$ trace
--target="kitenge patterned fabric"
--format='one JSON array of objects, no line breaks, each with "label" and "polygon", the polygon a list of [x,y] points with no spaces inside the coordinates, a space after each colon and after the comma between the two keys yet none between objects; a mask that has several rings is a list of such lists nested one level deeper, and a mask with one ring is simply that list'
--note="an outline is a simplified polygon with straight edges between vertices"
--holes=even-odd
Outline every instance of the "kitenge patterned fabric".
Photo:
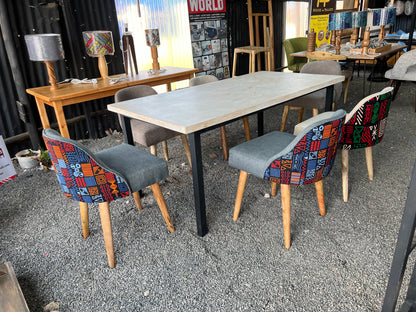
[{"label": "kitenge patterned fabric", "polygon": [[319,181],[328,175],[333,165],[337,151],[344,118],[341,118],[315,127],[306,134],[303,137],[296,145],[291,152],[274,160],[265,171],[264,179],[281,184],[299,185],[315,183]]},{"label": "kitenge patterned fabric", "polygon": [[392,98],[392,92],[391,91],[378,95],[363,103],[353,116],[344,124],[343,131],[340,142],[340,148],[347,150],[370,147],[377,144],[382,140],[387,122],[387,118]]},{"label": "kitenge patterned fabric", "polygon": [[94,203],[109,202],[124,197],[128,196],[130,192],[127,185],[123,179],[117,175],[106,170],[100,166],[86,153],[81,149],[69,143],[51,139],[44,136],[44,140],[54,166],[55,171],[61,187],[66,197],[76,201],[88,203]]}]

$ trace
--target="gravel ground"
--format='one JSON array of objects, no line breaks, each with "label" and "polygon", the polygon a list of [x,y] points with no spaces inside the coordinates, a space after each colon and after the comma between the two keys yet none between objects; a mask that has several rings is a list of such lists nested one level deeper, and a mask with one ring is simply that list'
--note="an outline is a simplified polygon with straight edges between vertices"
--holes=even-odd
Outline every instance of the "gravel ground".
[{"label": "gravel ground", "polygon": [[[90,238],[82,238],[78,204],[65,198],[60,190],[54,172],[35,169],[23,171],[15,164],[19,174],[16,179],[0,186],[0,262],[11,261],[30,310],[40,311],[51,302],[59,303],[59,311],[350,311],[380,311],[383,300],[415,156],[416,116],[414,110],[415,84],[404,83],[391,107],[387,129],[383,142],[373,148],[374,181],[368,181],[364,150],[350,151],[350,198],[348,204],[342,201],[340,153],[331,173],[324,183],[327,215],[320,217],[313,185],[292,188],[292,248],[284,249],[280,199],[280,191],[275,198],[268,198],[270,184],[251,176],[248,180],[239,221],[231,221],[239,171],[230,167],[222,157],[219,130],[214,130],[202,136],[205,186],[209,232],[204,238],[196,235],[192,180],[180,139],[169,140],[169,162],[170,178],[160,184],[176,229],[175,234],[168,231],[150,189],[144,191],[143,210],[138,212],[131,197],[111,202],[116,269],[108,268],[97,205],[90,205]],[[362,97],[362,79],[355,76],[351,84],[347,105],[337,104],[349,111]],[[279,129],[283,106],[267,111],[265,118],[265,132]],[[112,135],[101,139],[83,141],[94,151],[122,143],[120,136]],[[227,126],[228,144],[233,146],[244,141],[242,122],[236,122]],[[291,111],[286,131],[292,131],[298,115]],[[373,91],[380,91],[387,83],[373,83]],[[252,136],[256,135],[256,120],[251,116]],[[404,284],[408,281],[410,272],[406,272]],[[305,112],[305,119],[310,116],[311,112]],[[403,290],[398,304],[403,301]]]}]

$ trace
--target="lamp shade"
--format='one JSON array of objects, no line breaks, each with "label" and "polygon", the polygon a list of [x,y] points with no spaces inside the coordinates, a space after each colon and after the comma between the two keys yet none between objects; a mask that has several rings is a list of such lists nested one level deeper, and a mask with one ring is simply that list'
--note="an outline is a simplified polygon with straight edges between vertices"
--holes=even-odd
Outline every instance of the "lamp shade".
[{"label": "lamp shade", "polygon": [[61,38],[60,34],[34,34],[30,35],[25,35],[25,39],[30,61],[54,61],[64,59],[64,52]]},{"label": "lamp shade", "polygon": [[328,30],[332,31],[333,30],[339,30],[343,29],[352,28],[352,12],[348,11],[348,12],[333,13],[329,14]]},{"label": "lamp shade", "polygon": [[160,41],[159,30],[157,29],[145,29],[146,41],[147,45],[150,46],[158,46],[160,45]]},{"label": "lamp shade", "polygon": [[83,37],[86,49],[86,51],[89,56],[96,57],[106,55],[114,55],[114,44],[112,35],[112,31],[83,31]]},{"label": "lamp shade", "polygon": [[357,12],[352,12],[352,27],[350,28],[356,28],[365,27],[367,24],[367,12],[365,11],[359,11]]}]

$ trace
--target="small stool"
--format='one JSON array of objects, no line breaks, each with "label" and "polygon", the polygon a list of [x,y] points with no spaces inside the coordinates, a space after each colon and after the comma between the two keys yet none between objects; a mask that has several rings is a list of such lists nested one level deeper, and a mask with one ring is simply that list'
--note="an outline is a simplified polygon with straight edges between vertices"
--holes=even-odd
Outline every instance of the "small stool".
[{"label": "small stool", "polygon": [[232,77],[235,77],[236,73],[236,71],[237,55],[240,53],[244,53],[249,54],[249,73],[252,73],[256,71],[255,68],[256,54],[264,52],[265,54],[265,64],[266,70],[271,71],[271,51],[270,47],[254,46],[245,46],[243,47],[239,47],[234,49],[233,68]]}]

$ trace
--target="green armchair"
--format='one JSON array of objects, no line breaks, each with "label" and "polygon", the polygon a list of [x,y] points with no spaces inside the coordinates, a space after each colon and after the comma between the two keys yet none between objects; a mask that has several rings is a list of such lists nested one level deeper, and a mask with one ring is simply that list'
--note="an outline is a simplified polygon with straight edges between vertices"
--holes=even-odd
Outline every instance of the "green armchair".
[{"label": "green armchair", "polygon": [[307,49],[308,38],[306,37],[297,37],[295,38],[287,39],[283,42],[285,50],[288,65],[288,69],[293,71],[294,72],[299,72],[303,65],[307,63],[307,58],[301,58],[290,56],[290,54],[295,52],[306,51]]}]

